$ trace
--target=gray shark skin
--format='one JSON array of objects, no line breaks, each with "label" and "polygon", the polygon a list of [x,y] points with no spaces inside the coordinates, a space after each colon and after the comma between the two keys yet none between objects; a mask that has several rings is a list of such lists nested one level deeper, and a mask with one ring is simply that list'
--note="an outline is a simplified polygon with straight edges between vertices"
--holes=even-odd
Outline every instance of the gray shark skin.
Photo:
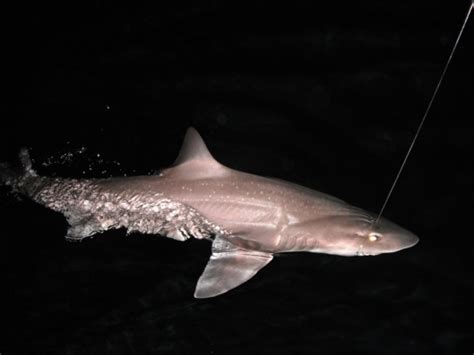
[{"label": "gray shark skin", "polygon": [[348,256],[361,256],[395,252],[415,245],[419,240],[414,234],[382,218],[377,225],[373,225],[374,215],[334,197],[285,181],[257,176],[228,168],[213,159],[201,137],[194,128],[188,128],[182,148],[173,166],[163,170],[158,175],[99,179],[64,179],[39,176],[33,169],[27,151],[23,149],[20,154],[22,169],[18,173],[6,166],[0,167],[0,179],[16,191],[51,209],[63,213],[70,225],[65,238],[69,241],[79,241],[113,228],[124,228],[129,232],[157,234],[181,241],[191,238],[206,239],[212,241],[212,254],[204,271],[198,281],[194,296],[199,299],[220,295],[247,281],[272,260],[274,254],[289,252],[309,252]]}]

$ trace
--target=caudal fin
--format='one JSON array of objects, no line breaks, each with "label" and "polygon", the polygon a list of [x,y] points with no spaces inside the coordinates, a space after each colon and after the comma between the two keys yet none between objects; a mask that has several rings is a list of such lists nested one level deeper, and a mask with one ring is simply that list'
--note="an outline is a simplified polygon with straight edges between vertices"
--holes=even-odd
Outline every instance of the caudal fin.
[{"label": "caudal fin", "polygon": [[5,163],[0,163],[0,185],[11,185],[13,180],[15,179],[17,175],[14,171],[10,166],[9,164]]},{"label": "caudal fin", "polygon": [[26,148],[22,148],[19,153],[19,157],[21,165],[22,173],[23,175],[32,176],[37,176],[37,174],[35,170],[34,170],[32,166],[32,162],[28,151]]},{"label": "caudal fin", "polygon": [[36,172],[32,166],[32,162],[30,158],[28,150],[26,148],[22,148],[19,153],[19,157],[20,163],[18,166],[12,166],[7,163],[0,163],[0,185],[4,185],[11,186],[15,188],[20,180],[27,176],[37,176]]}]

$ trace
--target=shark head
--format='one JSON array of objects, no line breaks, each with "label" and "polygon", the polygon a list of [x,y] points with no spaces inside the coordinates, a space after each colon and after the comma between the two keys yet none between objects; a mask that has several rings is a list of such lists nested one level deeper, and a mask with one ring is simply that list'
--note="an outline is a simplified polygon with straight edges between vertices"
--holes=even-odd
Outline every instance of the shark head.
[{"label": "shark head", "polygon": [[323,241],[312,251],[344,256],[370,256],[388,253],[392,253],[415,246],[419,239],[414,234],[403,228],[383,218],[379,220],[377,224],[373,224],[374,218],[365,216],[361,217],[357,215],[352,215],[348,216],[339,216],[328,219],[324,222],[325,226],[322,230],[320,224],[317,228],[325,234],[317,239]]},{"label": "shark head", "polygon": [[362,256],[369,255],[376,255],[395,252],[412,247],[418,243],[419,239],[416,235],[405,229],[385,219],[381,219],[377,224],[373,224],[361,229],[358,235],[361,239],[360,243],[357,247],[356,255]]}]

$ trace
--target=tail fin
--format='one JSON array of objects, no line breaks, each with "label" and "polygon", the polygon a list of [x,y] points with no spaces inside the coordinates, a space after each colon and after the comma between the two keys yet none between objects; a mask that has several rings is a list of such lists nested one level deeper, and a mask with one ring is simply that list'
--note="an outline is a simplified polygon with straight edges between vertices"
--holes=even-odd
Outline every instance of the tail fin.
[{"label": "tail fin", "polygon": [[32,166],[32,162],[28,151],[26,148],[22,148],[19,153],[19,157],[21,165],[22,173],[22,175],[31,176],[37,176],[37,174],[35,170],[34,170]]},{"label": "tail fin", "polygon": [[0,185],[6,185],[10,186],[17,176],[17,175],[13,169],[11,168],[9,164],[5,163],[0,163]]},{"label": "tail fin", "polygon": [[11,186],[14,188],[16,187],[19,181],[25,177],[33,176],[37,176],[36,172],[32,166],[32,162],[27,149],[26,148],[22,148],[19,153],[20,166],[13,167],[7,163],[0,163],[0,185],[4,185]]}]

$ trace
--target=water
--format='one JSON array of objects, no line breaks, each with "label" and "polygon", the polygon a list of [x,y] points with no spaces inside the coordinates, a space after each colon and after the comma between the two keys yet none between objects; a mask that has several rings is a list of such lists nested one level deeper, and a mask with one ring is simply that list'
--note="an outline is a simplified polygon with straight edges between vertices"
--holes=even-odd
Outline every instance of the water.
[{"label": "water", "polygon": [[[287,179],[344,199],[367,210],[378,211],[412,137],[413,130],[428,101],[467,6],[461,2],[372,2],[319,7],[307,3],[284,5],[204,4],[191,7],[143,8],[85,8],[71,10],[71,18],[56,17],[54,10],[26,8],[10,14],[18,30],[4,46],[13,60],[4,80],[13,100],[5,100],[9,113],[0,121],[0,161],[14,161],[21,146],[29,146],[39,173],[71,177],[101,177],[145,174],[170,164],[175,158],[186,127],[192,123],[200,130],[216,158],[235,169]],[[468,24],[429,120],[384,215],[419,235],[420,244],[400,253],[370,258],[347,258],[296,253],[279,257],[249,282],[222,297],[206,300],[192,299],[195,284],[208,259],[211,245],[194,239],[184,243],[140,234],[127,235],[124,230],[110,231],[83,243],[65,243],[64,236],[67,226],[62,216],[0,190],[0,254],[2,287],[0,347],[1,354],[45,353],[50,354],[158,353],[179,354],[304,353],[401,354],[459,354],[472,352],[472,199],[472,132],[468,118],[472,116],[472,24]]]}]

